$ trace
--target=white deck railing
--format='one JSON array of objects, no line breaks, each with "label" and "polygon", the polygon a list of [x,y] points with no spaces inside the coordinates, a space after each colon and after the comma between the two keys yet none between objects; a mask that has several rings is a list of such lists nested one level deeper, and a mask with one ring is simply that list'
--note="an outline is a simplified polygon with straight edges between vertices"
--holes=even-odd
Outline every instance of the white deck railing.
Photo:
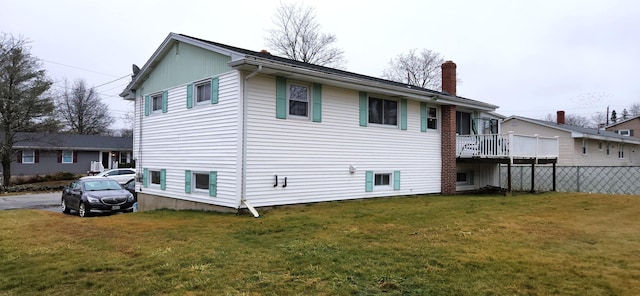
[{"label": "white deck railing", "polygon": [[557,158],[559,147],[557,137],[541,137],[537,135],[530,136],[524,135],[518,135],[511,133],[502,135],[498,134],[480,135],[458,135],[456,142],[456,156],[462,158]]}]

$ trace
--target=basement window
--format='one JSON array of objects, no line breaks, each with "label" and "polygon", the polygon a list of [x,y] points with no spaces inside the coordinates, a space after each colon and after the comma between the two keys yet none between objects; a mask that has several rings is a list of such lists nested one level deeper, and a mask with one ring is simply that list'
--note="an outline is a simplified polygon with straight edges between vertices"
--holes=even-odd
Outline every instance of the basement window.
[{"label": "basement window", "polygon": [[199,173],[197,172],[192,174],[195,181],[194,184],[194,189],[197,191],[204,191],[208,192],[209,190],[209,173]]},{"label": "basement window", "polygon": [[150,177],[151,175],[150,181],[151,179],[151,184],[155,184],[160,185],[161,183],[160,171],[150,171]]},{"label": "basement window", "polygon": [[389,186],[390,184],[390,180],[391,174],[387,173],[383,173],[385,174],[375,174],[374,177],[374,185],[377,186]]},{"label": "basement window", "polygon": [[467,171],[463,172],[458,172],[456,175],[456,181],[457,185],[473,185],[473,172],[471,171]]}]

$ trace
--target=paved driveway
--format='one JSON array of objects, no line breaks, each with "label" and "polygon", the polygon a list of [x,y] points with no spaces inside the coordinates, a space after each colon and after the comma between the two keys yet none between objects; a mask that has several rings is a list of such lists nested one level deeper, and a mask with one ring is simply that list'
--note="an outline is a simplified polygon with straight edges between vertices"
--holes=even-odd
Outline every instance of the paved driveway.
[{"label": "paved driveway", "polygon": [[22,195],[0,196],[0,210],[17,209],[40,209],[59,212],[60,210],[60,204],[61,192],[53,192],[51,193],[27,194]]}]

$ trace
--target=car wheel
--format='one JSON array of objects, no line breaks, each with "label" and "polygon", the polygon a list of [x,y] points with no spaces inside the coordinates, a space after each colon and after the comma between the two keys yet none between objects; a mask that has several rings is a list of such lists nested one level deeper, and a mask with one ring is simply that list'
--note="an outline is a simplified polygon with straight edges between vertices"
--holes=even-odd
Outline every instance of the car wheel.
[{"label": "car wheel", "polygon": [[61,203],[61,211],[66,214],[70,213],[70,209],[67,207],[66,202],[64,198],[62,198]]},{"label": "car wheel", "polygon": [[80,217],[85,217],[89,216],[89,213],[86,208],[85,204],[81,202],[78,209],[78,213]]}]

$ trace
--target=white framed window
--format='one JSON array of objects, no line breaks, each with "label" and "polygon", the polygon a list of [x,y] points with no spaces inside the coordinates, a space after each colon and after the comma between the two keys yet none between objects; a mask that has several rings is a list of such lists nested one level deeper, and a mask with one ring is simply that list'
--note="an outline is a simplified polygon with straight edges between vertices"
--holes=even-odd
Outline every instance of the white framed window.
[{"label": "white framed window", "polygon": [[608,156],[610,155],[611,145],[608,141],[606,144],[606,155]]},{"label": "white framed window", "polygon": [[624,144],[620,143],[618,145],[618,157],[619,159],[623,159],[624,157]]},{"label": "white framed window", "polygon": [[309,114],[310,100],[310,89],[308,84],[299,83],[295,82],[289,82],[287,87],[288,97],[288,114],[294,116],[308,118]]},{"label": "white framed window", "polygon": [[391,173],[376,173],[374,176],[374,186],[390,186],[391,184]]},{"label": "white framed window", "polygon": [[210,178],[210,174],[207,172],[194,172],[192,176],[193,180],[192,185],[193,183],[193,192],[209,193]]},{"label": "white framed window", "polygon": [[22,157],[21,162],[27,164],[31,164],[35,163],[35,151],[33,150],[23,150],[22,153]]},{"label": "white framed window", "polygon": [[437,109],[434,107],[427,107],[427,129],[437,130],[438,123],[437,116]]},{"label": "white framed window", "polygon": [[161,112],[163,108],[163,100],[162,93],[158,93],[151,96],[151,111],[152,113]]},{"label": "white framed window", "polygon": [[587,139],[583,139],[582,142],[582,154],[585,155],[587,154]]},{"label": "white framed window", "polygon": [[456,181],[457,185],[472,185],[474,184],[473,179],[473,172],[471,171],[466,171],[462,172],[457,172],[456,177]]},{"label": "white framed window", "polygon": [[629,129],[624,129],[626,130],[619,130],[618,133],[619,134],[623,136],[631,136],[631,133]]},{"label": "white framed window", "polygon": [[203,81],[195,84],[194,86],[195,92],[196,104],[208,102],[209,104],[211,101],[211,80],[206,80],[208,81]]},{"label": "white framed window", "polygon": [[150,184],[160,186],[161,184],[161,172],[156,170],[151,170],[149,171],[150,175]]},{"label": "white framed window", "polygon": [[131,157],[131,153],[129,152],[121,152],[119,162],[122,164],[130,163]]},{"label": "white framed window", "polygon": [[372,124],[389,125],[394,126],[398,126],[398,102],[394,100],[382,99],[381,98],[369,97],[368,106],[368,122]]},{"label": "white framed window", "polygon": [[61,163],[67,164],[72,163],[73,163],[73,151],[69,150],[65,150],[63,151],[62,152],[62,156]]},{"label": "white framed window", "polygon": [[603,149],[603,142],[601,141],[598,142],[598,147],[599,151],[602,151]]}]

